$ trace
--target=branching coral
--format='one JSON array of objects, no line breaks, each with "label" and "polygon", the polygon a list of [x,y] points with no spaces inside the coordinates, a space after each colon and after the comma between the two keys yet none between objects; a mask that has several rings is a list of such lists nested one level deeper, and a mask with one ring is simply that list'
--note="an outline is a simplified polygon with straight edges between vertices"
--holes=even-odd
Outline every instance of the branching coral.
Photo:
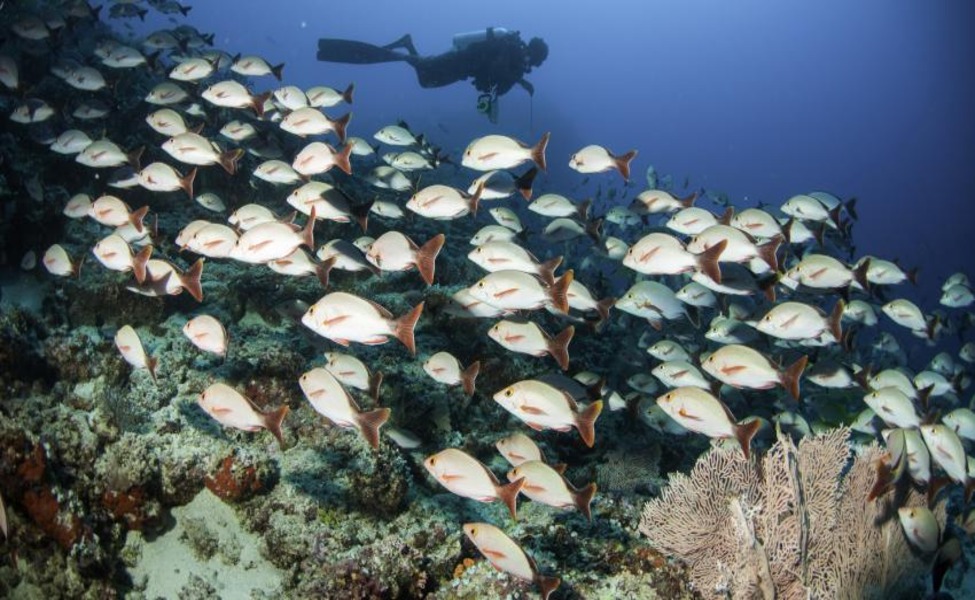
[{"label": "branching coral", "polygon": [[[839,429],[802,441],[797,448],[790,438],[782,437],[761,460],[745,461],[740,451],[715,449],[700,459],[689,475],[672,475],[670,488],[645,506],[639,529],[655,548],[686,561],[692,583],[703,595],[722,594],[735,598],[886,598],[915,594],[928,565],[910,551],[897,519],[895,500],[888,497],[869,503],[866,498],[874,480],[874,463],[883,452],[873,445],[850,461],[849,429]],[[926,502],[922,494],[911,491],[896,499],[898,506],[921,506]],[[946,516],[941,504],[935,512],[943,528]]]}]

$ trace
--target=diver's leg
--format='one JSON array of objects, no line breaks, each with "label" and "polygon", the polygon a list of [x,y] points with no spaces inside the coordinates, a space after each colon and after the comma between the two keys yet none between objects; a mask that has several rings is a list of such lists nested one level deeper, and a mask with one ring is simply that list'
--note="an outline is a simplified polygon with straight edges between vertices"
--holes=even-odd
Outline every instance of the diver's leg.
[{"label": "diver's leg", "polygon": [[406,60],[408,56],[384,47],[376,46],[363,42],[348,40],[319,38],[317,59],[321,61],[358,64],[367,64],[400,61]]},{"label": "diver's leg", "polygon": [[412,41],[411,34],[405,34],[400,38],[391,43],[382,47],[391,50],[398,48],[403,48],[412,56],[417,56],[418,54]]}]

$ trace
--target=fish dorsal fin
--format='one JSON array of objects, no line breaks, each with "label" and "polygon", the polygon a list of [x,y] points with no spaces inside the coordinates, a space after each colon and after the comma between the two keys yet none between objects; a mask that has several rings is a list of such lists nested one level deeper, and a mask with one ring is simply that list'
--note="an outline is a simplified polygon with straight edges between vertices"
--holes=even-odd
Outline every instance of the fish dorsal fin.
[{"label": "fish dorsal fin", "polygon": [[394,316],[389,310],[372,300],[367,298],[360,298],[373,307],[383,318],[388,319],[393,319]]}]

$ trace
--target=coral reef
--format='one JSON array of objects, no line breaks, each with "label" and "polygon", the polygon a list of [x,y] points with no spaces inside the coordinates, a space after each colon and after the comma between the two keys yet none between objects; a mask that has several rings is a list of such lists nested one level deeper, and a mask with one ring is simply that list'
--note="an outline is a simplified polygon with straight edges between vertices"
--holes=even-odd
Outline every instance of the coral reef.
[{"label": "coral reef", "polygon": [[[764,597],[801,598],[809,597],[862,598],[916,597],[929,566],[912,552],[901,530],[892,498],[868,501],[881,451],[877,446],[868,447],[850,461],[849,430],[842,428],[801,441],[797,448],[790,438],[782,436],[761,460],[746,461],[738,449],[716,449],[700,459],[689,475],[674,474],[662,496],[646,504],[639,528],[653,546],[686,562],[694,587],[703,594],[723,593],[736,598]],[[909,489],[905,498],[898,498],[901,506],[925,506],[925,495]],[[946,523],[943,503],[937,511],[942,531]]]}]

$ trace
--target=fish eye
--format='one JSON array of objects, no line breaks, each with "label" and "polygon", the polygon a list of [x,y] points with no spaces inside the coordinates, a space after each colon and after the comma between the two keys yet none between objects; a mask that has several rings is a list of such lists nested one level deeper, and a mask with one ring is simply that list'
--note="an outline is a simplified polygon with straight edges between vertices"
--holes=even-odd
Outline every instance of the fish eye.
[{"label": "fish eye", "polygon": [[479,288],[483,288],[484,286],[484,282],[482,281],[480,283],[479,281],[477,285]]},{"label": "fish eye", "polygon": [[429,459],[429,463],[432,467],[433,466],[437,463],[436,457],[430,457]]},{"label": "fish eye", "polygon": [[505,397],[510,397],[512,394],[513,393],[511,389],[507,389],[504,393]]}]

